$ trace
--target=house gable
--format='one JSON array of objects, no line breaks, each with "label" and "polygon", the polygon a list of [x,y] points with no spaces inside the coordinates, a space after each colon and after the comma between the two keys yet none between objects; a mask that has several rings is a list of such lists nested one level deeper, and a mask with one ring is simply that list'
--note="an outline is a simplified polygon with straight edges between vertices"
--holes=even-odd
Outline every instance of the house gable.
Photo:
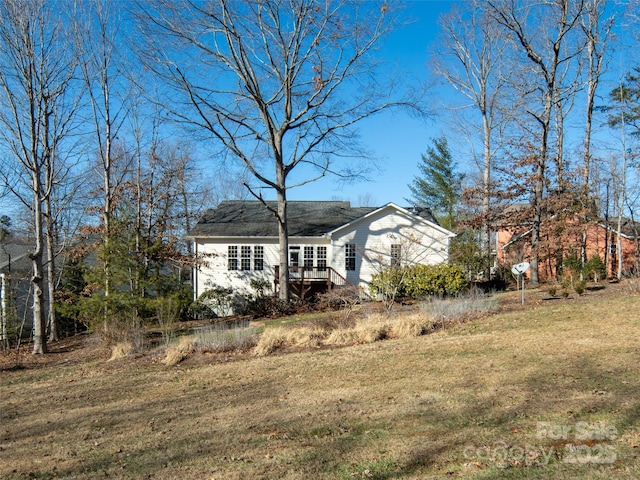
[{"label": "house gable", "polygon": [[403,208],[398,206],[393,203],[389,203],[381,207],[373,209],[362,216],[346,224],[345,224],[328,233],[333,236],[340,235],[342,231],[358,228],[358,225],[366,222],[376,215],[385,215],[392,212],[396,212],[411,218],[413,222],[421,223],[429,227],[450,238],[455,237],[454,233],[439,225],[433,216],[430,210],[425,208]]},{"label": "house gable", "polygon": [[[440,264],[448,261],[449,240],[456,235],[428,218],[416,214],[409,210],[390,203],[369,213],[362,217],[331,232],[331,241],[334,253],[332,266],[338,270],[343,270],[348,281],[366,288],[373,275],[390,266],[396,254],[403,264]],[[351,257],[355,248],[355,260],[348,261],[346,257],[351,251]],[[350,265],[350,270],[345,268]]]}]

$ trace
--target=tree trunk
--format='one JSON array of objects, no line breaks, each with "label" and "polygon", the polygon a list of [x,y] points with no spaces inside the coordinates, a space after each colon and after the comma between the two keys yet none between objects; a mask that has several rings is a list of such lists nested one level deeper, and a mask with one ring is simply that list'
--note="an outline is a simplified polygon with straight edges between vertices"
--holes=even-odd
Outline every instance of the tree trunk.
[{"label": "tree trunk", "polygon": [[46,327],[43,304],[43,291],[42,287],[43,281],[43,263],[42,259],[43,255],[43,247],[42,208],[39,196],[36,192],[40,192],[41,188],[39,184],[39,170],[34,171],[34,212],[35,247],[30,256],[32,267],[32,276],[31,281],[33,289],[33,302],[32,306],[33,312],[33,354],[43,354],[47,353]]},{"label": "tree trunk", "polygon": [[279,283],[280,287],[279,292],[279,299],[288,302],[290,298],[289,270],[288,265],[289,260],[288,256],[289,244],[287,214],[287,209],[286,188],[278,189],[277,196],[277,214],[279,241]]},{"label": "tree trunk", "polygon": [[57,317],[55,309],[55,248],[54,223],[51,216],[52,214],[49,197],[46,201],[47,217],[46,240],[47,268],[46,270],[47,278],[48,304],[49,306],[47,327],[48,325],[48,337],[49,341],[57,341],[59,337]]},{"label": "tree trunk", "polygon": [[492,249],[491,240],[491,231],[489,221],[489,217],[491,209],[491,131],[486,113],[483,116],[484,145],[483,194],[483,215],[484,219],[483,223],[482,232],[486,258],[485,263],[484,276],[486,280],[491,280],[491,253]]}]

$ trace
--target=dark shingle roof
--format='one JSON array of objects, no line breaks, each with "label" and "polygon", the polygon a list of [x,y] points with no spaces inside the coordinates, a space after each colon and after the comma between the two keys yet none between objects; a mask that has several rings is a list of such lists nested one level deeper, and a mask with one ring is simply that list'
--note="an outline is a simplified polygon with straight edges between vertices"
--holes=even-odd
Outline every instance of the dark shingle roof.
[{"label": "dark shingle roof", "polygon": [[[190,233],[191,237],[205,236],[256,237],[278,237],[278,227],[274,214],[258,201],[223,201],[216,208],[207,210],[203,216]],[[376,210],[374,207],[351,207],[350,202],[336,201],[288,201],[287,206],[289,236],[320,236]],[[276,202],[266,202],[271,207],[276,209]]]}]

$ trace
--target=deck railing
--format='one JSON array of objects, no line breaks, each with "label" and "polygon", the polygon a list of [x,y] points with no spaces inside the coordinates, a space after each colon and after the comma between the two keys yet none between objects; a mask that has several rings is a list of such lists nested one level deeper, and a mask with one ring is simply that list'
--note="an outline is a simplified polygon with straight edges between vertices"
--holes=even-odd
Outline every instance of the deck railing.
[{"label": "deck railing", "polygon": [[[300,266],[289,266],[289,279],[290,283],[319,282],[327,282],[327,288],[330,289],[335,286],[343,286],[349,283],[346,279],[332,268],[328,267]],[[275,266],[275,281],[276,286],[279,282],[279,275],[280,271],[279,266]]]}]

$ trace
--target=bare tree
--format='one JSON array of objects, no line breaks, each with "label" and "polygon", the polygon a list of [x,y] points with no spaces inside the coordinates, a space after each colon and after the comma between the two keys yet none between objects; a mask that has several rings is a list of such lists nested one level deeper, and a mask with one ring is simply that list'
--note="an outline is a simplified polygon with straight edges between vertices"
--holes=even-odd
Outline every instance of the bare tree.
[{"label": "bare tree", "polygon": [[[446,80],[468,102],[463,106],[480,115],[481,125],[482,162],[479,162],[482,179],[481,195],[482,199],[482,223],[483,241],[486,259],[491,257],[491,239],[490,220],[492,192],[492,167],[496,151],[499,147],[499,137],[502,129],[509,119],[510,113],[514,106],[507,108],[506,98],[508,85],[503,71],[505,66],[504,57],[508,38],[504,33],[504,27],[494,21],[481,10],[483,2],[475,0],[465,5],[464,9],[455,9],[441,21],[444,49],[438,52],[433,64],[435,72]],[[490,274],[490,263],[486,262],[484,275],[488,278]]]},{"label": "bare tree", "polygon": [[[533,213],[531,235],[531,282],[538,284],[538,244],[540,240],[541,223],[543,219],[543,200],[547,175],[547,166],[550,150],[552,130],[559,83],[559,70],[576,56],[576,46],[570,43],[569,34],[577,28],[583,12],[584,1],[555,0],[538,5],[542,10],[533,11],[534,5],[530,2],[522,2],[518,0],[488,0],[486,4],[487,12],[509,31],[521,52],[520,57],[527,60],[522,64],[525,71],[527,83],[522,86],[521,95],[531,97],[527,111],[539,129],[538,144],[532,200]],[[529,20],[534,17],[540,18],[538,23]]]},{"label": "bare tree", "polygon": [[583,187],[587,193],[590,184],[592,129],[596,95],[605,66],[605,55],[611,35],[611,30],[614,24],[614,16],[605,16],[606,0],[587,0],[585,11],[581,26],[586,37],[587,65],[587,73],[586,84],[587,92],[585,133],[583,155]]},{"label": "bare tree", "polygon": [[[591,150],[593,122],[596,95],[605,67],[605,56],[611,36],[611,31],[614,24],[614,16],[605,16],[606,0],[588,0],[586,4],[585,13],[581,23],[582,30],[586,38],[587,68],[586,88],[587,92],[585,118],[585,131],[583,153],[583,166],[581,199],[583,211],[587,212],[589,209],[591,189],[591,172],[592,154]],[[587,223],[585,214],[584,231],[582,236],[581,257],[583,262],[587,262],[586,253],[587,234],[586,227]]]},{"label": "bare tree", "polygon": [[[244,183],[252,195],[273,212],[279,227],[280,298],[289,300],[288,258],[287,192],[291,188],[304,185],[328,174],[351,179],[365,172],[350,162],[339,164],[336,159],[363,158],[365,151],[357,141],[354,126],[358,121],[403,102],[393,99],[400,89],[377,75],[375,49],[391,26],[387,4],[370,1],[290,1],[284,0],[237,2],[216,0],[204,3],[187,0],[157,0],[153,2],[139,2],[136,9],[146,40],[143,55],[146,65],[166,81],[174,118],[220,142],[227,154],[241,161],[256,183]],[[269,208],[261,193],[264,186],[276,192],[277,208]]]},{"label": "bare tree", "polygon": [[62,160],[63,139],[68,136],[78,99],[71,98],[73,75],[77,63],[66,34],[69,23],[59,12],[66,10],[43,0],[8,0],[0,3],[0,121],[3,125],[2,142],[11,155],[28,186],[26,190],[13,189],[22,203],[30,208],[35,246],[31,253],[32,273],[34,341],[33,354],[47,353],[45,310],[49,312],[51,329],[55,339],[55,317],[51,284],[48,297],[44,296],[43,287],[46,265],[48,282],[53,284],[55,224],[53,220],[55,207],[51,201],[56,187],[66,175],[67,169]]}]

